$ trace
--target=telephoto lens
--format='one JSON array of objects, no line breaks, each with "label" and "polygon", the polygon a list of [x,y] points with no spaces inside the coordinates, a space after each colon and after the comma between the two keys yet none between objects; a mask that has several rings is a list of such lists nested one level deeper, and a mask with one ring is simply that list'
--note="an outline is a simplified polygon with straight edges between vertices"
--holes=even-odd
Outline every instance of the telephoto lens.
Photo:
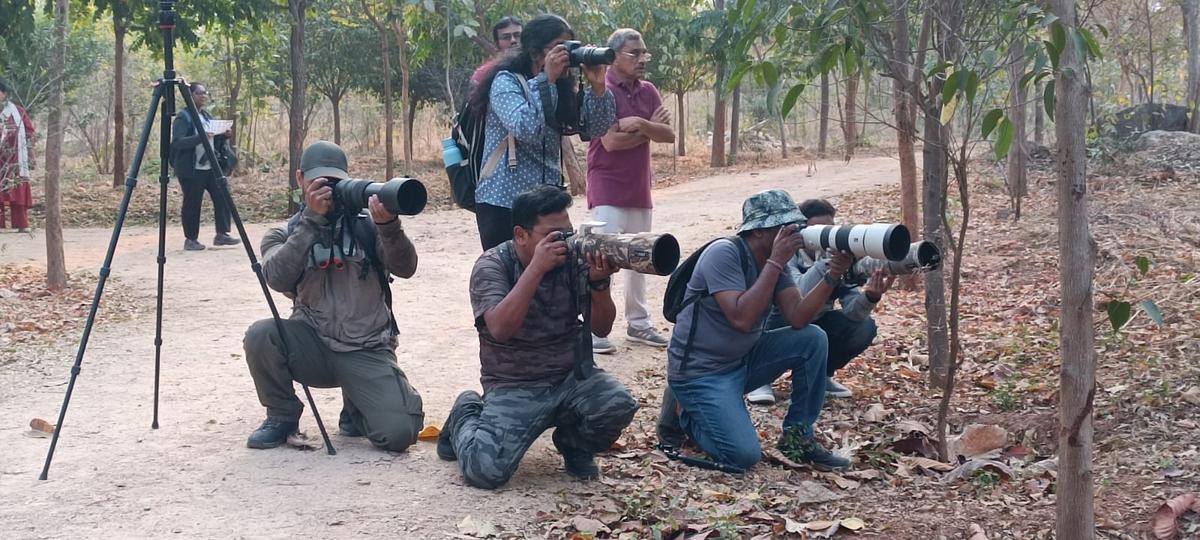
[{"label": "telephoto lens", "polygon": [[569,53],[570,67],[577,67],[583,65],[593,66],[594,65],[610,65],[616,60],[616,51],[608,47],[584,46],[580,41],[565,41],[563,44],[567,49]]},{"label": "telephoto lens", "polygon": [[808,225],[800,231],[807,249],[814,252],[830,250],[851,252],[856,258],[871,257],[893,261],[903,260],[908,254],[911,237],[909,231],[903,224],[880,224],[865,225]]},{"label": "telephoto lens", "polygon": [[639,273],[658,275],[670,275],[678,265],[680,258],[680,248],[677,240],[672,235],[663,233],[609,233],[595,232],[593,230],[604,226],[604,222],[589,222],[581,225],[579,234],[564,235],[564,239],[576,250],[580,250],[584,254],[607,256],[618,268],[632,270]]},{"label": "telephoto lens", "polygon": [[378,182],[368,179],[351,179],[338,180],[332,184],[335,204],[346,213],[356,213],[367,206],[371,195],[378,195],[380,200],[389,212],[399,215],[417,215],[423,210],[427,202],[427,191],[421,182],[413,178],[394,178],[386,182]]},{"label": "telephoto lens", "polygon": [[850,282],[865,283],[877,269],[883,269],[886,273],[899,276],[938,269],[942,260],[941,252],[934,243],[924,240],[911,243],[907,255],[901,260],[896,261],[867,257],[857,260],[849,273]]}]

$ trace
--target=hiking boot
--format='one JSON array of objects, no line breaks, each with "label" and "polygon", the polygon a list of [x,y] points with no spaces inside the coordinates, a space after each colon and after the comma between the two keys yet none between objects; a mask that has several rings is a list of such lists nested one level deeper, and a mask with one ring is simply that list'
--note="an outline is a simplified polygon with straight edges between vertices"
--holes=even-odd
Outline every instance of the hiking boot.
[{"label": "hiking boot", "polygon": [[563,456],[565,471],[574,478],[581,480],[594,480],[599,478],[600,471],[593,455],[589,453],[569,447],[560,442],[561,427],[553,432],[552,439],[556,448]]},{"label": "hiking boot", "polygon": [[189,251],[198,251],[205,250],[206,246],[193,239],[185,239],[184,250]]},{"label": "hiking boot", "polygon": [[825,391],[827,396],[841,398],[847,398],[852,396],[852,391],[848,388],[835,381],[832,377],[827,377]]},{"label": "hiking boot", "polygon": [[360,416],[351,412],[345,408],[342,408],[339,418],[339,430],[341,435],[354,438],[366,436],[359,428],[356,416]]},{"label": "hiking boot", "polygon": [[612,354],[616,349],[607,337],[601,337],[593,335],[593,353],[598,354]]},{"label": "hiking boot", "polygon": [[785,457],[795,462],[809,465],[817,470],[829,472],[843,470],[849,468],[851,463],[848,459],[837,456],[824,448],[817,442],[813,436],[805,433],[798,427],[793,426],[785,429],[778,442],[778,447]]},{"label": "hiking boot", "polygon": [[457,457],[452,442],[454,428],[464,412],[474,408],[477,412],[482,410],[482,400],[478,393],[471,391],[464,391],[457,397],[447,418],[438,436],[436,451],[439,458],[446,461],[456,461]]},{"label": "hiking boot", "polygon": [[775,404],[776,400],[771,384],[766,384],[747,393],[745,397],[751,404],[766,405]]},{"label": "hiking boot", "polygon": [[666,348],[669,344],[669,339],[659,333],[653,327],[643,328],[635,328],[631,327],[627,329],[627,336],[629,340],[658,348]]},{"label": "hiking boot", "polygon": [[240,239],[232,237],[226,233],[220,233],[215,235],[213,242],[214,245],[221,246],[227,246],[238,245],[241,243]]},{"label": "hiking boot", "polygon": [[255,449],[266,449],[275,448],[285,443],[288,436],[296,432],[298,428],[298,421],[272,417],[268,417],[250,436],[247,442],[247,447]]}]

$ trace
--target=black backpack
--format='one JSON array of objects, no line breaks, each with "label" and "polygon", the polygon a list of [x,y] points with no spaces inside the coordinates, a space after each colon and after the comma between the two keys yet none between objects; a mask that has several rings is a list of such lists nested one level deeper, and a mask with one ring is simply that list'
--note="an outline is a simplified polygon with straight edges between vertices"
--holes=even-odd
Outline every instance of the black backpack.
[{"label": "black backpack", "polygon": [[[517,153],[515,139],[511,134],[498,146],[489,158],[489,164],[485,165],[483,155],[485,140],[485,132],[487,111],[477,115],[472,109],[468,100],[455,118],[450,137],[454,141],[463,159],[457,164],[450,164],[446,169],[454,202],[461,208],[474,212],[476,204],[475,195],[477,186],[486,166],[493,168],[499,165],[499,160],[507,153],[507,164],[510,169],[515,169],[517,164],[516,157]],[[532,99],[527,81],[523,76],[514,74],[524,91],[527,99]]]},{"label": "black backpack", "polygon": [[447,166],[446,171],[450,184],[452,197],[455,203],[462,208],[473,212],[475,208],[475,194],[479,172],[482,166],[482,158],[486,117],[475,115],[468,102],[464,105],[455,118],[450,137],[454,140],[463,159],[458,163]]},{"label": "black backpack", "polygon": [[[711,295],[706,291],[691,298],[687,298],[689,283],[701,254],[711,245],[722,238],[718,238],[708,242],[693,253],[677,266],[670,276],[664,296],[663,314],[665,319],[674,324],[679,313],[688,306],[696,303],[701,299]],[[746,263],[744,250],[739,247],[738,251],[741,258],[741,263],[744,267]],[[724,238],[736,243],[741,239],[735,236]]]}]

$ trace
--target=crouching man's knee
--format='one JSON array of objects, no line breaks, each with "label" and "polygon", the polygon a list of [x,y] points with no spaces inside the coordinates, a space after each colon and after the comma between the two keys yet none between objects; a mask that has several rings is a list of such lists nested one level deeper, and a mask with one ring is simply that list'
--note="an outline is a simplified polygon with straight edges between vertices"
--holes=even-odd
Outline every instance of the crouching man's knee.
[{"label": "crouching man's knee", "polygon": [[369,427],[368,438],[376,447],[394,452],[403,452],[416,442],[423,423],[423,415],[409,414],[403,414],[380,421],[376,419]]},{"label": "crouching man's knee", "polygon": [[751,468],[759,462],[762,456],[761,446],[756,440],[753,444],[741,444],[734,447],[723,453],[723,461],[730,465],[747,470]]},{"label": "crouching man's knee", "polygon": [[501,467],[491,463],[487,464],[481,463],[475,460],[461,460],[463,475],[468,484],[476,488],[494,490],[506,484],[511,478],[515,472],[515,468]]},{"label": "crouching man's knee", "polygon": [[244,336],[243,343],[247,362],[251,363],[261,358],[270,351],[275,349],[278,333],[273,319],[263,319],[255,322],[249,326]]}]

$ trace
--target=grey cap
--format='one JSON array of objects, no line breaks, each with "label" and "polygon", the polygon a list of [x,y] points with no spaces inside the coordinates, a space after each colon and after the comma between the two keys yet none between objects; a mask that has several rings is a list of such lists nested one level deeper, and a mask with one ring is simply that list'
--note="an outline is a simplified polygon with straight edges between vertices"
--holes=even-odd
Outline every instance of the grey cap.
[{"label": "grey cap", "polygon": [[763,229],[794,223],[804,223],[807,218],[800,212],[791,196],[786,191],[779,189],[773,189],[754,194],[745,200],[743,204],[743,224],[738,228],[738,233],[752,230]]},{"label": "grey cap", "polygon": [[349,178],[347,158],[342,148],[336,144],[328,141],[318,141],[308,146],[302,154],[300,167],[304,180],[310,181],[316,178],[327,177],[342,179]]}]

